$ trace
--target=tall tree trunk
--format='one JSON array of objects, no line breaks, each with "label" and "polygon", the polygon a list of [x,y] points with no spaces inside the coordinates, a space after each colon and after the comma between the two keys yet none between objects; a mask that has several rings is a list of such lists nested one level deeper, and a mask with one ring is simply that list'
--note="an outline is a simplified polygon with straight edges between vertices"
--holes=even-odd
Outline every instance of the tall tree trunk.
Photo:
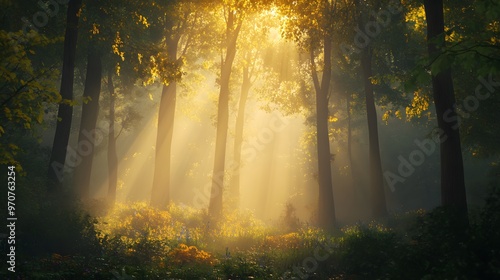
[{"label": "tall tree trunk", "polygon": [[373,85],[370,79],[372,75],[372,49],[368,46],[363,52],[361,59],[361,64],[363,75],[364,86],[369,136],[369,151],[370,173],[371,195],[371,200],[372,216],[375,218],[383,217],[387,215],[387,211],[384,186],[383,181],[383,175],[381,161],[378,132],[377,115],[374,96]]},{"label": "tall tree trunk", "polygon": [[323,39],[324,43],[323,49],[324,63],[322,79],[320,84],[316,71],[316,67],[314,63],[314,55],[311,49],[311,60],[313,72],[312,74],[316,93],[316,111],[317,145],[318,167],[319,198],[318,203],[318,220],[319,226],[328,229],[332,229],[335,224],[335,210],[332,185],[331,162],[332,158],[330,150],[329,133],[328,123],[329,115],[328,105],[329,101],[329,91],[331,75],[331,52],[332,45],[330,36],[325,35]]},{"label": "tall tree trunk", "polygon": [[80,198],[85,199],[89,197],[90,182],[93,158],[94,147],[97,140],[96,137],[104,137],[95,131],[99,109],[99,100],[101,88],[102,69],[100,53],[92,47],[89,51],[85,85],[83,96],[84,99],[88,99],[88,102],[82,105],[82,111],[81,122],[77,146],[77,157],[81,157],[81,163],[75,169],[74,178],[75,188]]},{"label": "tall tree trunk", "polygon": [[239,206],[240,194],[240,180],[241,158],[241,151],[243,140],[243,133],[245,113],[246,104],[251,86],[251,84],[248,66],[243,67],[243,80],[241,88],[241,91],[235,129],[234,152],[234,163],[237,168],[232,176],[231,181],[231,198],[233,201],[233,206],[236,210]]},{"label": "tall tree trunk", "polygon": [[354,181],[354,172],[352,154],[352,129],[351,108],[350,106],[351,102],[351,95],[349,92],[346,97],[346,101],[347,121],[347,143],[348,161],[352,186],[354,188],[356,187]]},{"label": "tall tree trunk", "polygon": [[226,54],[221,66],[220,89],[218,104],[217,126],[216,145],[215,150],[214,165],[212,177],[212,183],[210,200],[209,205],[209,213],[213,216],[218,216],[222,213],[223,191],[226,148],[228,124],[228,112],[229,90],[229,85],[232,66],[236,52],[236,44],[240,29],[242,24],[241,19],[236,25],[235,22],[234,13],[230,10],[226,26]]},{"label": "tall tree trunk", "polygon": [[[454,92],[451,70],[449,68],[437,73],[432,73],[432,85],[441,142],[440,147],[441,177],[441,196],[442,206],[458,211],[459,218],[466,224],[468,224],[466,193],[464,178],[464,172],[459,129],[454,129],[455,122],[445,120],[457,120],[457,115],[453,109],[456,102]],[[429,56],[432,60],[440,54],[440,50],[445,44],[443,5],[443,0],[424,0],[424,4],[427,23],[427,39]]]},{"label": "tall tree trunk", "polygon": [[[170,201],[171,167],[171,150],[173,135],[175,111],[176,106],[177,82],[174,80],[163,86],[159,110],[155,157],[155,168],[153,180],[153,186],[151,194],[151,205],[160,208],[166,207]],[[181,37],[178,36],[167,36],[167,55],[169,60],[174,62],[177,61],[178,44]]]},{"label": "tall tree trunk", "polygon": [[[65,162],[71,127],[73,108],[69,104],[59,103],[58,120],[56,127],[55,135],[52,148],[48,171],[48,189],[52,192],[57,192],[61,189],[62,185]],[[74,74],[76,49],[78,33],[79,11],[82,4],[82,0],[70,0],[68,6],[67,13],[66,26],[63,56],[63,64],[60,93],[63,100],[73,100],[73,92]]]},{"label": "tall tree trunk", "polygon": [[108,164],[108,202],[109,206],[113,206],[116,200],[116,196],[117,184],[118,160],[116,148],[115,127],[115,100],[116,96],[112,78],[113,76],[113,70],[111,67],[108,72],[107,83],[110,96],[109,119],[108,146],[107,154]]},{"label": "tall tree trunk", "polygon": [[273,181],[275,177],[276,173],[276,141],[272,141],[266,149],[266,155],[267,159],[265,164],[264,171],[262,175],[263,179],[262,183],[265,187],[261,188],[259,202],[259,208],[256,213],[258,217],[267,217],[269,208],[269,199],[272,195],[272,190],[277,188]]}]

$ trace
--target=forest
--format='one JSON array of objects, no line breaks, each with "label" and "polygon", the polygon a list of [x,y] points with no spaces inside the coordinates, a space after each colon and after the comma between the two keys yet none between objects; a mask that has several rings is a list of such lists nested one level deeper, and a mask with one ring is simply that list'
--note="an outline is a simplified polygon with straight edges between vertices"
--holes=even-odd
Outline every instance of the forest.
[{"label": "forest", "polygon": [[500,116],[500,0],[309,0],[120,0],[56,0],[22,1],[2,0],[0,22],[0,175],[2,185],[0,219],[1,279],[440,279],[500,279],[500,125],[494,120]]}]

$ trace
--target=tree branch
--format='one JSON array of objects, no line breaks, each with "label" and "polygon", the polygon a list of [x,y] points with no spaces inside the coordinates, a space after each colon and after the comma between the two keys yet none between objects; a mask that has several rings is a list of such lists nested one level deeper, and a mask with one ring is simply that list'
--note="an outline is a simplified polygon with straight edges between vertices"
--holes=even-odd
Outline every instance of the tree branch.
[{"label": "tree branch", "polygon": [[316,64],[314,58],[314,51],[311,45],[310,51],[311,69],[311,73],[315,89],[317,94],[321,91],[321,87],[320,86],[316,68]]}]

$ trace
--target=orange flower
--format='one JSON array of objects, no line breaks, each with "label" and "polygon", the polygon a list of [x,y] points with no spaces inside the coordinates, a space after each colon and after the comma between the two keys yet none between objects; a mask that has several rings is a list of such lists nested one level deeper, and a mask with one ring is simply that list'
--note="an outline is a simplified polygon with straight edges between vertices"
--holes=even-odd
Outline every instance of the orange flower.
[{"label": "orange flower", "polygon": [[202,250],[200,250],[194,246],[188,246],[184,244],[179,244],[177,248],[173,249],[168,255],[172,263],[177,264],[183,265],[188,264],[202,264],[213,265],[215,261],[212,256],[208,253]]}]

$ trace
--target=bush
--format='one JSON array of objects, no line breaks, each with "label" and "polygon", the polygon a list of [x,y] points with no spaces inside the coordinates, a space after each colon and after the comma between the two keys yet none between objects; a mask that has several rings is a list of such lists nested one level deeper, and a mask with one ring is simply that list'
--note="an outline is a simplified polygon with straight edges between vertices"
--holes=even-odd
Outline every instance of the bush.
[{"label": "bush", "polygon": [[418,217],[416,225],[412,230],[410,240],[397,250],[396,267],[393,271],[391,280],[401,276],[407,279],[500,279],[500,194],[497,189],[489,195],[485,205],[476,219],[471,219],[469,227],[465,227],[455,218],[459,215],[453,210],[442,208],[438,208],[427,214]]},{"label": "bush", "polygon": [[180,244],[179,246],[168,253],[169,263],[180,266],[192,265],[195,266],[208,266],[212,265],[216,263],[215,259],[208,253],[202,250],[200,250],[194,246],[188,246],[184,244]]},{"label": "bush", "polygon": [[20,245],[21,252],[27,255],[49,255],[53,254],[68,255],[91,255],[100,254],[100,250],[99,241],[96,235],[94,226],[96,221],[77,206],[79,204],[70,198],[57,198],[45,196],[40,198],[45,202],[39,202],[38,207],[28,215],[20,217],[18,238],[21,240]]},{"label": "bush", "polygon": [[257,261],[254,254],[249,254],[246,256],[240,255],[235,257],[225,258],[220,263],[216,268],[224,279],[273,279],[273,270],[271,267]]},{"label": "bush", "polygon": [[386,279],[394,268],[396,252],[399,246],[399,240],[395,233],[388,229],[380,225],[374,224],[367,226],[360,225],[343,229],[344,237],[340,238],[338,251],[335,254],[338,261],[336,269],[338,273],[348,275],[357,279]]},{"label": "bush", "polygon": [[[93,219],[78,208],[60,205],[74,204],[69,199],[64,203],[53,200],[38,203],[25,221],[29,226],[30,231],[21,230],[23,243],[39,255],[21,264],[19,268],[27,272],[19,274],[26,279],[110,279],[118,276],[125,279],[290,279],[294,277],[303,279],[500,279],[500,192],[497,188],[488,198],[484,207],[465,229],[460,222],[456,222],[457,213],[440,207],[429,213],[419,211],[402,215],[389,220],[390,229],[379,224],[359,225],[345,228],[334,236],[318,228],[304,227],[292,232],[273,232],[247,212],[227,212],[220,220],[207,220],[206,212],[173,205],[167,212],[152,208],[145,204],[119,205],[106,217],[102,219],[96,232]],[[53,213],[42,220],[37,220],[47,211]],[[97,244],[96,233],[100,236]]]}]

